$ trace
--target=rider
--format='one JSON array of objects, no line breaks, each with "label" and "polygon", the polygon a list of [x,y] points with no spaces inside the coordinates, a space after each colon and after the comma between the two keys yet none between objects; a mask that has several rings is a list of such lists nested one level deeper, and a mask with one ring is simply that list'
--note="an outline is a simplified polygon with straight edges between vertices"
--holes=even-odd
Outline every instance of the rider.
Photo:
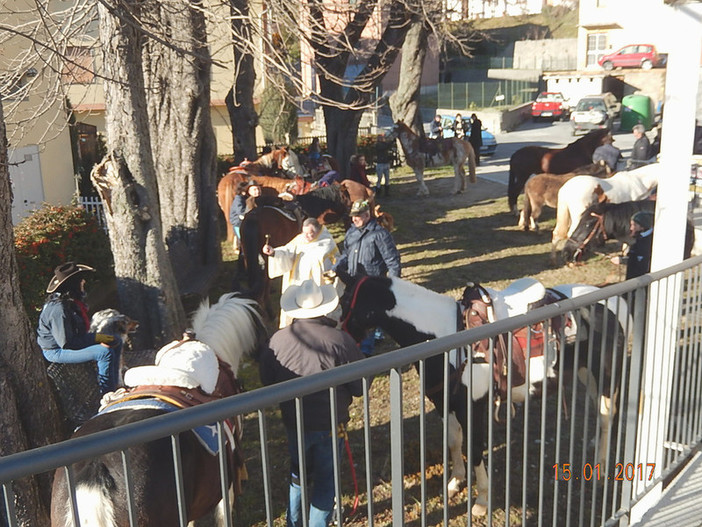
[{"label": "rider", "polygon": [[434,118],[430,125],[430,138],[434,139],[443,137],[443,131],[441,117],[438,113]]},{"label": "rider", "polygon": [[53,276],[46,290],[49,294],[40,314],[37,332],[37,341],[46,360],[55,363],[77,363],[96,361],[98,370],[98,382],[101,395],[116,390],[119,380],[119,365],[123,343],[119,336],[89,332],[90,322],[88,315],[88,308],[84,301],[86,295],[85,286],[87,273],[96,271],[91,267],[73,262],[66,262],[56,268]]}]

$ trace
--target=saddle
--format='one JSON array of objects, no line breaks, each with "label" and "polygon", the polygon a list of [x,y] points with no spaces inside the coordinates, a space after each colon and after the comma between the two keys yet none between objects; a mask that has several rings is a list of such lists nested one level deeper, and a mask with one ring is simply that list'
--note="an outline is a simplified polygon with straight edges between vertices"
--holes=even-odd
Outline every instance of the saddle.
[{"label": "saddle", "polygon": [[[525,313],[529,310],[557,300],[547,300],[546,290],[542,284],[535,279],[525,278],[516,281],[500,292],[472,283],[467,286],[460,302],[462,309],[462,318],[466,329],[477,327],[505,318]],[[512,370],[511,387],[519,386],[526,383],[526,363],[528,358],[541,357],[548,351],[547,361],[549,369],[553,368],[557,354],[551,353],[554,342],[546,342],[543,322],[531,326],[520,328],[512,332]],[[498,397],[496,404],[507,398],[508,385],[509,337],[506,333],[496,336],[493,346],[493,380]],[[490,343],[487,338],[473,344],[473,358],[479,361],[489,362]]]}]

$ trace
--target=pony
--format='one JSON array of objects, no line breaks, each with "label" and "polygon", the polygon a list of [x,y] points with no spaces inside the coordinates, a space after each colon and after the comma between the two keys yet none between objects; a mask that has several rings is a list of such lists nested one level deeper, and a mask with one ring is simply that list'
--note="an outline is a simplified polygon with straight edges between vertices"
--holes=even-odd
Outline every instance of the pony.
[{"label": "pony", "polygon": [[565,183],[558,192],[558,200],[556,225],[553,231],[550,260],[552,265],[556,265],[556,253],[559,245],[571,235],[578,224],[583,214],[588,207],[598,202],[619,203],[629,201],[638,201],[646,198],[657,185],[660,171],[660,164],[654,163],[626,172],[620,172],[606,179],[583,175],[574,177]]},{"label": "pony", "polygon": [[388,139],[398,139],[404,152],[406,162],[413,170],[419,185],[418,196],[429,195],[429,191],[424,181],[424,168],[429,167],[452,165],[454,169],[454,181],[453,194],[459,194],[465,190],[465,173],[464,164],[468,163],[470,183],[476,183],[476,155],[470,143],[455,137],[443,139],[428,139],[418,136],[403,121],[397,121],[387,136]]},{"label": "pony", "polygon": [[548,173],[555,174],[563,174],[571,171],[578,167],[592,163],[592,155],[595,149],[602,144],[609,131],[605,129],[598,129],[590,132],[581,138],[563,148],[557,149],[538,146],[526,146],[516,151],[510,158],[510,165],[508,185],[508,207],[513,214],[518,215],[517,199],[527,181],[532,174]]},{"label": "pony", "polygon": [[[341,300],[342,312],[342,327],[359,342],[369,328],[379,326],[402,347],[455,333],[465,327],[462,317],[457,317],[461,306],[452,298],[395,277],[355,277],[339,274],[346,287]],[[439,415],[444,416],[444,395],[448,393],[448,445],[451,461],[451,473],[447,490],[450,496],[456,495],[467,474],[462,454],[465,434],[470,430],[473,436],[471,456],[476,477],[478,496],[472,508],[473,515],[481,516],[486,513],[488,482],[483,456],[487,443],[488,401],[493,374],[483,356],[481,361],[476,343],[472,349],[473,361],[469,369],[461,350],[452,351],[449,358],[448,387],[444,386],[444,359],[441,354],[425,359],[424,378],[425,392],[436,408]],[[592,334],[591,344],[595,349],[590,370],[576,373],[592,387],[591,373],[598,377],[600,358],[606,366],[613,363],[598,346],[610,344],[620,357],[623,349],[620,340],[615,342],[613,326],[625,322],[628,316],[624,309],[617,311],[618,306],[598,304],[592,319],[588,308],[582,310],[582,323],[574,330],[571,325],[569,349],[560,354],[571,358],[570,373],[583,367],[582,361],[578,365],[572,364],[571,346],[577,341],[584,341]],[[553,290],[546,301],[546,289],[535,279],[522,280],[501,292],[471,284],[463,299],[472,299],[471,291],[480,291],[479,299],[487,293],[500,316],[512,316],[524,311],[532,304],[552,302],[594,291],[596,287],[573,284],[561,286]],[[607,419],[616,412],[616,402],[613,395],[606,391],[598,405],[602,412],[603,432],[599,442],[606,441]],[[522,397],[536,384],[555,374],[558,368],[532,367],[527,386],[520,386]],[[467,422],[467,385],[472,386],[471,398],[473,402],[472,423]],[[465,312],[469,315],[474,308],[474,302],[466,300]],[[610,386],[608,379],[603,385]],[[514,401],[521,400],[516,394]]]},{"label": "pony", "polygon": [[232,242],[234,233],[231,225],[228,220],[230,207],[235,196],[237,185],[243,181],[253,181],[262,187],[262,195],[271,196],[276,196],[282,193],[286,193],[297,195],[308,192],[312,189],[312,185],[302,177],[296,176],[291,179],[264,175],[257,175],[251,174],[240,167],[235,167],[220,179],[217,188],[217,195],[218,203],[226,219],[227,231],[227,240]]},{"label": "pony", "polygon": [[255,161],[242,163],[240,166],[235,168],[245,171],[251,175],[261,175],[286,177],[290,178],[296,176],[304,176],[305,172],[301,165],[297,155],[294,150],[288,147],[281,147],[261,156]]},{"label": "pony", "polygon": [[[235,376],[241,357],[256,350],[266,335],[265,327],[255,302],[230,294],[223,295],[215,305],[201,304],[191,322],[198,340],[185,340],[169,344],[160,351],[161,361],[184,354],[209,360],[191,360],[189,372],[201,385],[141,386],[113,393],[105,408],[75,432],[72,437],[79,437],[164,414],[178,407],[168,407],[157,397],[156,392],[172,395],[171,401],[190,398],[203,403],[240,392]],[[81,525],[109,525],[113,527],[129,527],[130,521],[127,502],[129,498],[138,526],[149,527],[179,524],[179,499],[173,474],[175,470],[170,436],[128,448],[131,493],[129,497],[121,452],[114,452],[72,464],[75,501]],[[193,521],[212,511],[221,499],[219,457],[204,448],[195,432],[180,433],[180,454],[182,461],[182,482],[184,490],[181,503],[187,514],[187,521]],[[58,469],[54,476],[51,505],[51,527],[68,527],[74,525],[70,504],[72,500],[64,469]],[[228,461],[230,492],[237,487],[245,472],[239,446],[241,427],[236,425],[229,439]],[[158,366],[144,366],[149,373],[155,371],[172,372],[181,370],[160,370]],[[134,400],[125,404],[120,392]]]},{"label": "pony", "polygon": [[593,163],[579,168],[567,174],[538,174],[530,178],[527,182],[524,189],[525,194],[524,205],[520,215],[519,224],[525,231],[534,230],[540,230],[536,221],[540,217],[542,210],[545,205],[553,208],[557,208],[558,191],[566,181],[578,175],[590,175],[598,177],[606,177],[612,173],[606,164]]},{"label": "pony", "polygon": [[[637,211],[655,212],[656,201],[647,200],[618,203],[598,203],[588,208],[581,217],[580,221],[566,242],[561,253],[563,259],[566,263],[579,261],[591,246],[603,246],[606,240],[613,239],[631,245],[634,241],[630,233],[630,219]],[[695,240],[695,233],[693,223],[688,219],[686,229],[686,234],[684,252],[684,258],[690,258]]]}]

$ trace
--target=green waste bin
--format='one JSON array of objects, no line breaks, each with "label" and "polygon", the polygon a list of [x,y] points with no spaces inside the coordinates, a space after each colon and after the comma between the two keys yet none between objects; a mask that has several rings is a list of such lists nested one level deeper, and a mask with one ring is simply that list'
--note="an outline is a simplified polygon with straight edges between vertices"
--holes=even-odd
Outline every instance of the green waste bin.
[{"label": "green waste bin", "polygon": [[650,97],[645,95],[629,95],[622,98],[621,122],[620,127],[620,131],[631,131],[634,125],[639,124],[643,124],[646,130],[650,130],[653,126],[654,116],[654,112],[653,103]]}]

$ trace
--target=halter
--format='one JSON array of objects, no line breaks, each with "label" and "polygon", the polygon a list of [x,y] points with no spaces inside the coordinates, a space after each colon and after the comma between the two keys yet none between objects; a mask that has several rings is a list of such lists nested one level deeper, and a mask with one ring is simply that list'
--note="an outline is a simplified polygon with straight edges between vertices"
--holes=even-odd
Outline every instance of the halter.
[{"label": "halter", "polygon": [[350,334],[348,330],[348,323],[356,304],[358,296],[359,291],[361,286],[369,277],[364,275],[357,283],[354,288],[354,290],[349,310],[347,315],[342,322],[342,329],[346,332]]},{"label": "halter", "polygon": [[[590,214],[597,219],[592,229],[586,238],[581,242],[579,244],[574,253],[574,259],[579,258],[582,253],[584,249],[599,231],[601,231],[605,242],[608,238],[606,232],[604,228],[604,214],[599,214],[592,212]],[[568,241],[572,241],[574,243],[578,243],[571,238],[568,238]]]}]

